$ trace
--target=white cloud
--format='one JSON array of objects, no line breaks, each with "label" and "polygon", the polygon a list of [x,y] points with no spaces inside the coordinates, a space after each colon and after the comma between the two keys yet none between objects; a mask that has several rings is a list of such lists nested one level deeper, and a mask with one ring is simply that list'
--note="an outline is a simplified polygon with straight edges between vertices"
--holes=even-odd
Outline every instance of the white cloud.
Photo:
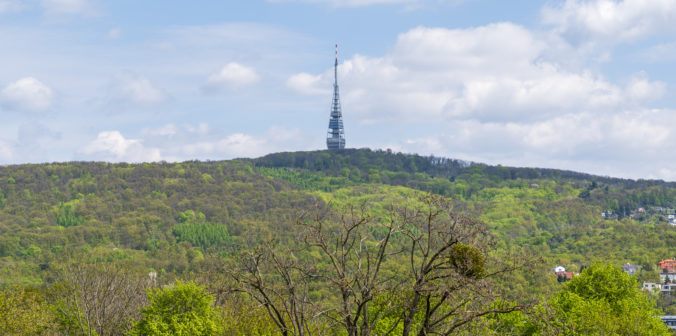
[{"label": "white cloud", "polygon": [[172,161],[180,161],[197,159],[206,160],[231,159],[238,157],[254,157],[264,155],[272,152],[313,149],[313,139],[308,139],[307,135],[298,129],[288,129],[283,127],[273,126],[262,134],[256,134],[239,132],[223,135],[217,135],[209,132],[209,125],[205,123],[201,123],[194,125],[187,124],[179,126],[168,124],[155,128],[146,128],[142,130],[140,139],[127,139],[118,130],[99,132],[98,137],[79,150],[82,159],[95,160],[138,162],[143,162],[163,160]]},{"label": "white cloud", "polygon": [[[650,79],[646,73],[639,72],[618,81],[611,81],[596,70],[583,67],[584,62],[570,62],[553,50],[561,50],[574,56],[578,52],[552,34],[534,32],[512,23],[499,23],[467,29],[416,28],[400,35],[391,51],[381,57],[352,56],[339,66],[339,81],[345,118],[356,122],[396,129],[408,124],[417,129],[430,129],[426,136],[407,136],[408,130],[398,131],[406,140],[397,141],[387,140],[389,146],[407,152],[441,155],[482,162],[521,166],[543,166],[634,178],[653,176],[659,167],[670,166],[674,161],[664,154],[676,151],[676,133],[668,125],[676,124],[676,115],[669,109],[652,109],[648,107],[667,93],[667,83]],[[312,94],[330,90],[333,73],[331,68],[320,74],[299,73],[287,79],[287,86],[299,94]]]},{"label": "white cloud", "polygon": [[225,155],[229,157],[249,156],[253,155],[255,156],[266,152],[264,148],[264,140],[242,133],[235,133],[217,141],[209,142],[206,141],[187,144],[181,147],[181,154],[190,157],[211,156],[217,154]]},{"label": "white cloud", "polygon": [[203,91],[208,92],[215,92],[225,90],[232,90],[237,89],[255,84],[260,80],[260,77],[254,69],[235,62],[231,62],[226,65],[218,72],[209,76],[206,83],[203,87]]},{"label": "white cloud", "polygon": [[328,89],[330,85],[328,81],[328,77],[323,77],[319,75],[314,75],[306,73],[300,73],[292,76],[287,80],[286,85],[288,88],[298,93],[311,95],[315,94],[320,95],[324,95],[332,92]]},{"label": "white cloud", "polygon": [[39,111],[47,110],[51,107],[53,99],[53,92],[49,87],[33,77],[26,77],[8,85],[0,91],[0,103],[5,107],[16,110]]},{"label": "white cloud", "polygon": [[600,115],[592,113],[571,114],[533,123],[483,123],[476,121],[460,121],[453,132],[408,139],[402,142],[401,147],[403,151],[454,157],[469,160],[503,165],[548,167],[590,172],[603,175],[637,178],[655,177],[674,180],[665,173],[661,173],[654,167],[671,167],[673,160],[667,153],[676,152],[676,133],[669,125],[676,123],[676,116],[673,110],[647,110],[627,111],[609,115]]},{"label": "white cloud", "polygon": [[145,162],[158,161],[161,159],[160,150],[156,148],[145,148],[140,140],[127,139],[118,131],[104,131],[99,133],[96,139],[81,149],[81,153],[91,155],[96,155],[105,160],[116,161],[139,162]]},{"label": "white cloud", "polygon": [[667,83],[660,81],[650,81],[645,73],[640,73],[631,78],[625,89],[626,93],[624,94],[631,100],[637,102],[651,101],[662,97],[666,93],[667,87]]},{"label": "white cloud", "polygon": [[[546,56],[549,40],[512,23],[500,23],[470,29],[416,28],[400,35],[392,51],[383,57],[376,58],[357,55],[345,61],[338,69],[344,108],[362,122],[404,119],[410,121],[419,121],[421,117],[439,120],[479,120],[483,122],[516,122],[545,120],[566,114],[584,111],[613,111],[629,103],[659,98],[665,91],[665,83],[651,81],[644,75],[638,76],[625,86],[612,83],[593,71],[569,69]],[[328,91],[333,72],[328,70],[320,75],[301,73],[287,79],[287,86],[300,93],[313,94]]]},{"label": "white cloud", "polygon": [[160,89],[156,87],[145,77],[128,74],[121,74],[116,76],[117,88],[120,92],[121,98],[137,103],[142,103],[151,104],[163,102],[167,99],[166,93]]},{"label": "white cloud", "polygon": [[235,133],[219,139],[207,141],[200,141],[187,144],[180,146],[175,154],[177,157],[188,158],[207,158],[220,157],[224,158],[245,157],[254,157],[277,151],[308,149],[308,140],[304,134],[298,129],[287,129],[280,127],[271,127],[265,134],[258,136],[242,133]]},{"label": "white cloud", "polygon": [[542,19],[545,23],[555,26],[557,31],[575,44],[594,43],[606,44],[632,41],[650,34],[661,33],[672,31],[676,28],[676,2],[668,0],[593,0],[589,1],[571,0],[555,5],[544,6],[542,12]]}]

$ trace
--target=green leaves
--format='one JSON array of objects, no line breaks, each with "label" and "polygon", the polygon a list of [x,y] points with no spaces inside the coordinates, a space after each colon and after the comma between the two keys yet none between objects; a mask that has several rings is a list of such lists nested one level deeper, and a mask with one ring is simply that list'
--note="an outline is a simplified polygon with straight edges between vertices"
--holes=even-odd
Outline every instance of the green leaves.
[{"label": "green leaves", "polygon": [[658,318],[659,312],[654,308],[654,304],[638,287],[636,280],[617,267],[607,264],[594,264],[578,276],[569,281],[564,287],[551,301],[557,312],[558,322],[563,326],[568,326],[573,332],[569,334],[602,335],[671,335],[665,324]]},{"label": "green leaves", "polygon": [[0,330],[3,335],[40,335],[49,334],[52,325],[53,317],[47,305],[41,296],[36,293],[28,292],[22,288],[13,288],[0,291]]},{"label": "green leaves", "polygon": [[214,335],[221,331],[221,326],[218,322],[218,311],[212,307],[214,299],[212,295],[207,293],[205,289],[192,282],[185,283],[179,282],[172,286],[162,289],[152,289],[148,294],[151,305],[142,309],[143,318],[135,324],[130,334],[136,336],[146,335],[161,336],[191,336]]},{"label": "green leaves", "polygon": [[79,225],[84,222],[84,218],[76,214],[72,201],[67,203],[62,203],[59,207],[57,212],[56,221],[56,225],[66,227]]},{"label": "green leaves", "polygon": [[227,227],[219,224],[214,224],[206,222],[206,218],[204,214],[200,212],[196,212],[192,210],[188,210],[183,212],[179,213],[178,220],[180,224],[176,226],[172,229],[172,234],[176,237],[179,242],[186,241],[195,247],[199,247],[205,250],[211,247],[217,247],[225,245],[231,245],[232,239],[228,232]]},{"label": "green leaves", "polygon": [[459,273],[469,278],[481,279],[486,275],[485,262],[485,258],[482,252],[477,248],[473,246],[457,243],[451,249],[450,261]]}]

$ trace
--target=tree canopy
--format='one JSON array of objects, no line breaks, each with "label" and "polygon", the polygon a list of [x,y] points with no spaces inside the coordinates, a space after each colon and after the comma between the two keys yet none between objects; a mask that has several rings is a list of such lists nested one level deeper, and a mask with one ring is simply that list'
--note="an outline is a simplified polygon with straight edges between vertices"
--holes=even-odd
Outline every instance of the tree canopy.
[{"label": "tree canopy", "polygon": [[220,332],[222,327],[218,322],[219,314],[213,307],[214,299],[212,295],[206,292],[204,288],[192,282],[184,283],[179,281],[175,285],[162,289],[153,289],[148,292],[148,297],[150,305],[141,309],[142,317],[131,330],[130,335],[145,336],[203,336],[214,335]]}]

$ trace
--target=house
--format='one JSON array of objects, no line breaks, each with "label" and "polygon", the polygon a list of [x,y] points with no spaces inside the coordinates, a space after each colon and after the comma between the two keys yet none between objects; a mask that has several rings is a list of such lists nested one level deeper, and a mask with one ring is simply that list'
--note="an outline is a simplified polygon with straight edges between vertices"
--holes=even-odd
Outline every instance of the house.
[{"label": "house", "polygon": [[675,293],[676,295],[676,284],[671,283],[669,284],[665,284],[661,286],[661,293],[664,294],[668,295],[672,293]]},{"label": "house", "polygon": [[566,270],[565,267],[558,265],[554,267],[553,268],[554,273],[558,273],[567,271]]},{"label": "house", "polygon": [[676,273],[676,259],[666,259],[657,263],[659,271],[660,269],[662,273]]},{"label": "house", "polygon": [[670,328],[676,331],[676,316],[660,316],[661,320]]},{"label": "house", "polygon": [[641,266],[632,264],[626,263],[622,266],[622,267],[624,271],[630,275],[632,275],[640,269],[640,267]]},{"label": "house", "polygon": [[653,292],[651,291],[657,290],[661,290],[662,286],[660,283],[650,283],[644,282],[642,288],[643,290]]},{"label": "house", "polygon": [[559,281],[560,282],[564,282],[570,280],[575,276],[579,275],[579,273],[577,272],[567,272],[563,271],[565,272],[556,272],[557,278]]},{"label": "house", "polygon": [[660,273],[659,275],[662,283],[667,282],[676,282],[676,273]]}]

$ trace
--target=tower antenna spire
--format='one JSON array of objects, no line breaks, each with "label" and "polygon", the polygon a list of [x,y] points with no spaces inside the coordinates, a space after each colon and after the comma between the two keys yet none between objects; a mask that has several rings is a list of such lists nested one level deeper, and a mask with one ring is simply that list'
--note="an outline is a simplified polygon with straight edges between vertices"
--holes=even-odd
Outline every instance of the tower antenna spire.
[{"label": "tower antenna spire", "polygon": [[345,139],[341,108],[339,96],[339,90],[337,77],[338,59],[338,43],[335,46],[334,80],[334,90],[327,137],[327,149],[341,149],[345,148]]}]

